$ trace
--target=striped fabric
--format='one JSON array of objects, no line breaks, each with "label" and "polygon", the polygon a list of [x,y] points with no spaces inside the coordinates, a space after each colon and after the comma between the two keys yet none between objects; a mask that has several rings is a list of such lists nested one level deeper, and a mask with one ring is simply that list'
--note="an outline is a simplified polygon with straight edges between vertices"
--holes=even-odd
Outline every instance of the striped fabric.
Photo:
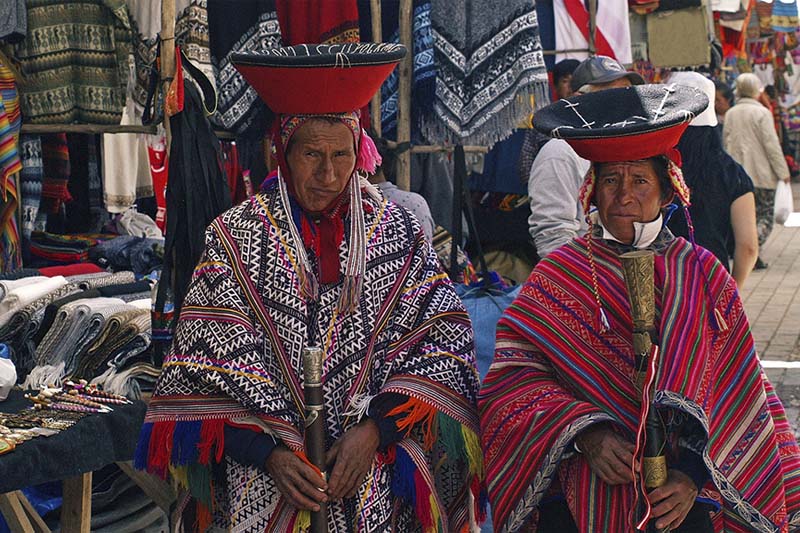
[{"label": "striped fabric", "polygon": [[[583,457],[575,453],[571,444],[578,432],[599,421],[609,421],[632,441],[638,422],[640,403],[634,386],[630,312],[617,251],[604,241],[592,239],[601,296],[612,328],[604,335],[597,332],[591,274],[587,260],[585,239],[576,240],[552,253],[536,267],[520,295],[498,324],[495,360],[481,390],[480,407],[489,492],[497,531],[515,531],[526,525],[535,531],[541,499],[557,491],[565,496],[580,531],[632,531],[629,514],[634,499],[632,485],[609,486],[593,473]],[[719,334],[710,328],[701,271],[689,242],[669,237],[656,243],[656,299],[662,362],[656,383],[655,403],[673,414],[668,439],[702,456],[712,478],[700,495],[721,503],[723,511],[714,517],[716,531],[793,531],[800,523],[800,453],[782,407],[759,364],[743,307],[731,277],[710,253],[700,248],[700,257],[710,275],[709,289],[729,328]]]},{"label": "striped fabric", "polygon": [[[13,127],[4,104],[4,97],[0,94],[0,273],[7,272],[21,268],[21,252],[19,242],[19,233],[16,213],[18,202],[17,183],[16,179],[21,167],[18,151],[18,128]],[[19,117],[17,108],[17,122]]]},{"label": "striped fabric", "polygon": [[27,0],[28,31],[24,40],[15,46],[15,53],[26,79],[22,92],[21,106],[28,122],[36,124],[82,122],[105,124],[119,124],[125,99],[129,68],[128,57],[131,51],[131,31],[125,0],[75,0],[68,2],[57,0]]}]

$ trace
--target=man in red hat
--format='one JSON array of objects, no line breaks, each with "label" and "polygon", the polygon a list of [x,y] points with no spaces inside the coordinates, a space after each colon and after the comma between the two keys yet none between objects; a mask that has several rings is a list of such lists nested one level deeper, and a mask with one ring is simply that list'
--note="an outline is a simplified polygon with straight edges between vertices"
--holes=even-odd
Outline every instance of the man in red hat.
[{"label": "man in red hat", "polygon": [[[581,157],[593,162],[579,195],[583,211],[591,213],[587,234],[560,247],[537,265],[520,294],[498,324],[495,359],[483,383],[479,402],[488,484],[494,524],[500,531],[579,532],[640,530],[647,527],[692,533],[796,530],[800,520],[800,451],[776,394],[762,371],[735,283],[711,252],[670,233],[664,222],[674,198],[683,205],[688,220],[689,191],[682,178],[679,154],[673,149],[689,122],[708,105],[708,98],[698,89],[673,85],[646,85],[598,92],[562,100],[538,112],[533,123],[537,129],[567,141]],[[638,383],[637,358],[632,339],[634,327],[619,255],[643,249],[654,254],[654,324],[650,337],[658,349],[649,353],[651,365],[643,386]],[[654,432],[645,432],[648,411],[654,413],[665,436],[656,449],[666,456],[666,483],[645,494],[643,472],[651,467],[644,449],[655,444]]]},{"label": "man in red hat", "polygon": [[[386,532],[434,528],[459,531],[477,516],[482,470],[476,407],[478,383],[469,318],[416,219],[405,210],[385,200],[365,178],[380,161],[375,146],[360,124],[360,112],[406,51],[401,45],[355,43],[340,45],[302,45],[232,58],[237,67],[277,115],[272,136],[279,172],[263,184],[261,192],[217,218],[206,231],[206,252],[198,265],[181,314],[174,341],[150,405],[137,454],[137,465],[164,476],[168,469],[191,493],[190,510],[201,530],[211,526],[232,531],[305,531],[310,513],[327,504],[328,531]],[[309,346],[322,350],[327,478],[309,462],[304,443],[306,426],[302,354]]]}]

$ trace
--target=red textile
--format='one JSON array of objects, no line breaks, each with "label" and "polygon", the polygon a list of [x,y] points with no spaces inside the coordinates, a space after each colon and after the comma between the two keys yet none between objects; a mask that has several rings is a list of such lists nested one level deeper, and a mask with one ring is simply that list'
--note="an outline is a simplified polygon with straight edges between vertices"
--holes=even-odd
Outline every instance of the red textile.
[{"label": "red textile", "polygon": [[579,156],[595,163],[621,161],[634,161],[649,158],[659,154],[671,154],[689,123],[684,122],[662,129],[641,134],[599,138],[575,138],[566,140]]},{"label": "red textile", "polygon": [[[568,13],[582,33],[584,39],[589,40],[589,13],[581,0],[565,0],[565,6]],[[613,49],[599,28],[595,28],[595,41],[596,51],[598,55],[604,55],[612,58],[617,59]]]},{"label": "red textile", "polygon": [[359,41],[359,19],[358,8],[356,0],[276,0],[276,6],[283,42],[285,46],[310,43],[333,44]]},{"label": "red textile", "polygon": [[239,63],[235,66],[274,112],[288,115],[311,114],[346,113],[366,106],[396,65],[396,61],[384,64],[377,64],[366,66],[353,66],[349,68],[324,67],[308,68],[281,68]]},{"label": "red textile", "polygon": [[38,269],[40,274],[43,276],[51,277],[60,276],[70,276],[87,274],[104,272],[104,269],[92,263],[78,263],[69,265],[46,267]]},{"label": "red textile", "polygon": [[166,199],[165,199],[168,177],[168,156],[164,145],[154,146],[148,144],[147,148],[151,174],[157,207],[157,212],[155,221],[162,233],[166,231]]},{"label": "red textile", "polygon": [[[611,327],[607,332],[598,331],[586,239],[579,238],[558,249],[538,264],[521,293],[498,324],[495,360],[483,383],[479,402],[487,477],[495,527],[513,531],[527,524],[535,532],[539,505],[554,486],[565,496],[579,531],[630,531],[634,492],[631,484],[607,486],[572,448],[573,439],[588,426],[606,420],[631,443],[640,419],[641,397],[635,385],[630,310],[617,249],[596,238],[592,244],[600,290]],[[742,304],[733,281],[712,254],[700,248],[701,267],[693,247],[682,238],[660,243],[655,260],[656,320],[662,355],[653,400],[663,411],[676,414],[674,425],[668,422],[668,442],[685,437],[694,451],[704,454],[711,479],[700,495],[722,503],[722,512],[714,524],[726,532],[787,531],[800,517],[800,452],[779,400],[760,366]],[[709,322],[705,291],[709,291],[729,328],[723,332],[714,331]],[[706,288],[701,271],[712,273]]]},{"label": "red textile", "polygon": [[71,170],[70,169],[69,153],[66,133],[45,135],[42,138],[42,153],[44,174],[42,188],[41,205],[43,210],[48,213],[55,213],[59,212],[63,204],[72,200],[68,187],[68,182]]}]

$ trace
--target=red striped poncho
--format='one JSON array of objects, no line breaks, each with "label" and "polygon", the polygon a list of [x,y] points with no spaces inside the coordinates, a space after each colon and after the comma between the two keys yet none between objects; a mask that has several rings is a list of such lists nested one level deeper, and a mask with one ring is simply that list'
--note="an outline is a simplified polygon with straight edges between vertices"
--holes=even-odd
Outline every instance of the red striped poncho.
[{"label": "red striped poncho", "polygon": [[[596,238],[591,245],[597,265],[599,295],[609,319],[610,331],[600,334],[585,239],[578,239],[556,250],[537,266],[520,294],[498,324],[495,359],[483,385],[480,399],[481,421],[490,497],[496,531],[536,530],[539,502],[557,487],[565,497],[580,531],[632,531],[629,515],[635,494],[632,485],[609,486],[593,473],[581,455],[575,454],[571,443],[578,433],[597,421],[610,421],[633,441],[640,407],[634,383],[631,313],[616,248]],[[717,532],[790,531],[800,526],[800,453],[780,403],[759,364],[745,314],[733,280],[711,253],[698,248],[700,261],[710,274],[707,289],[697,256],[685,240],[668,236],[656,248],[656,300],[662,358],[654,400],[661,408],[669,408],[700,431],[698,449],[712,477],[701,494],[723,504],[713,519]],[[711,294],[729,329],[718,333],[709,326],[706,294]]]}]

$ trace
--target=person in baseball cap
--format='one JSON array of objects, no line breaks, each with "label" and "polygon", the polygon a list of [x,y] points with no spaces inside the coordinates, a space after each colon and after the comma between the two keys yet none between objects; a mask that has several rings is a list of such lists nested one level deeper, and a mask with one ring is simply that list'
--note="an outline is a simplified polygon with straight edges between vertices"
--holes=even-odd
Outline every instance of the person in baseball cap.
[{"label": "person in baseball cap", "polygon": [[613,83],[619,80],[627,80],[630,85],[641,85],[645,84],[644,78],[636,72],[628,71],[617,61],[610,57],[601,55],[589,58],[580,63],[573,72],[571,82],[572,91],[582,93],[593,92],[601,88],[610,88],[628,85],[624,83]]}]

